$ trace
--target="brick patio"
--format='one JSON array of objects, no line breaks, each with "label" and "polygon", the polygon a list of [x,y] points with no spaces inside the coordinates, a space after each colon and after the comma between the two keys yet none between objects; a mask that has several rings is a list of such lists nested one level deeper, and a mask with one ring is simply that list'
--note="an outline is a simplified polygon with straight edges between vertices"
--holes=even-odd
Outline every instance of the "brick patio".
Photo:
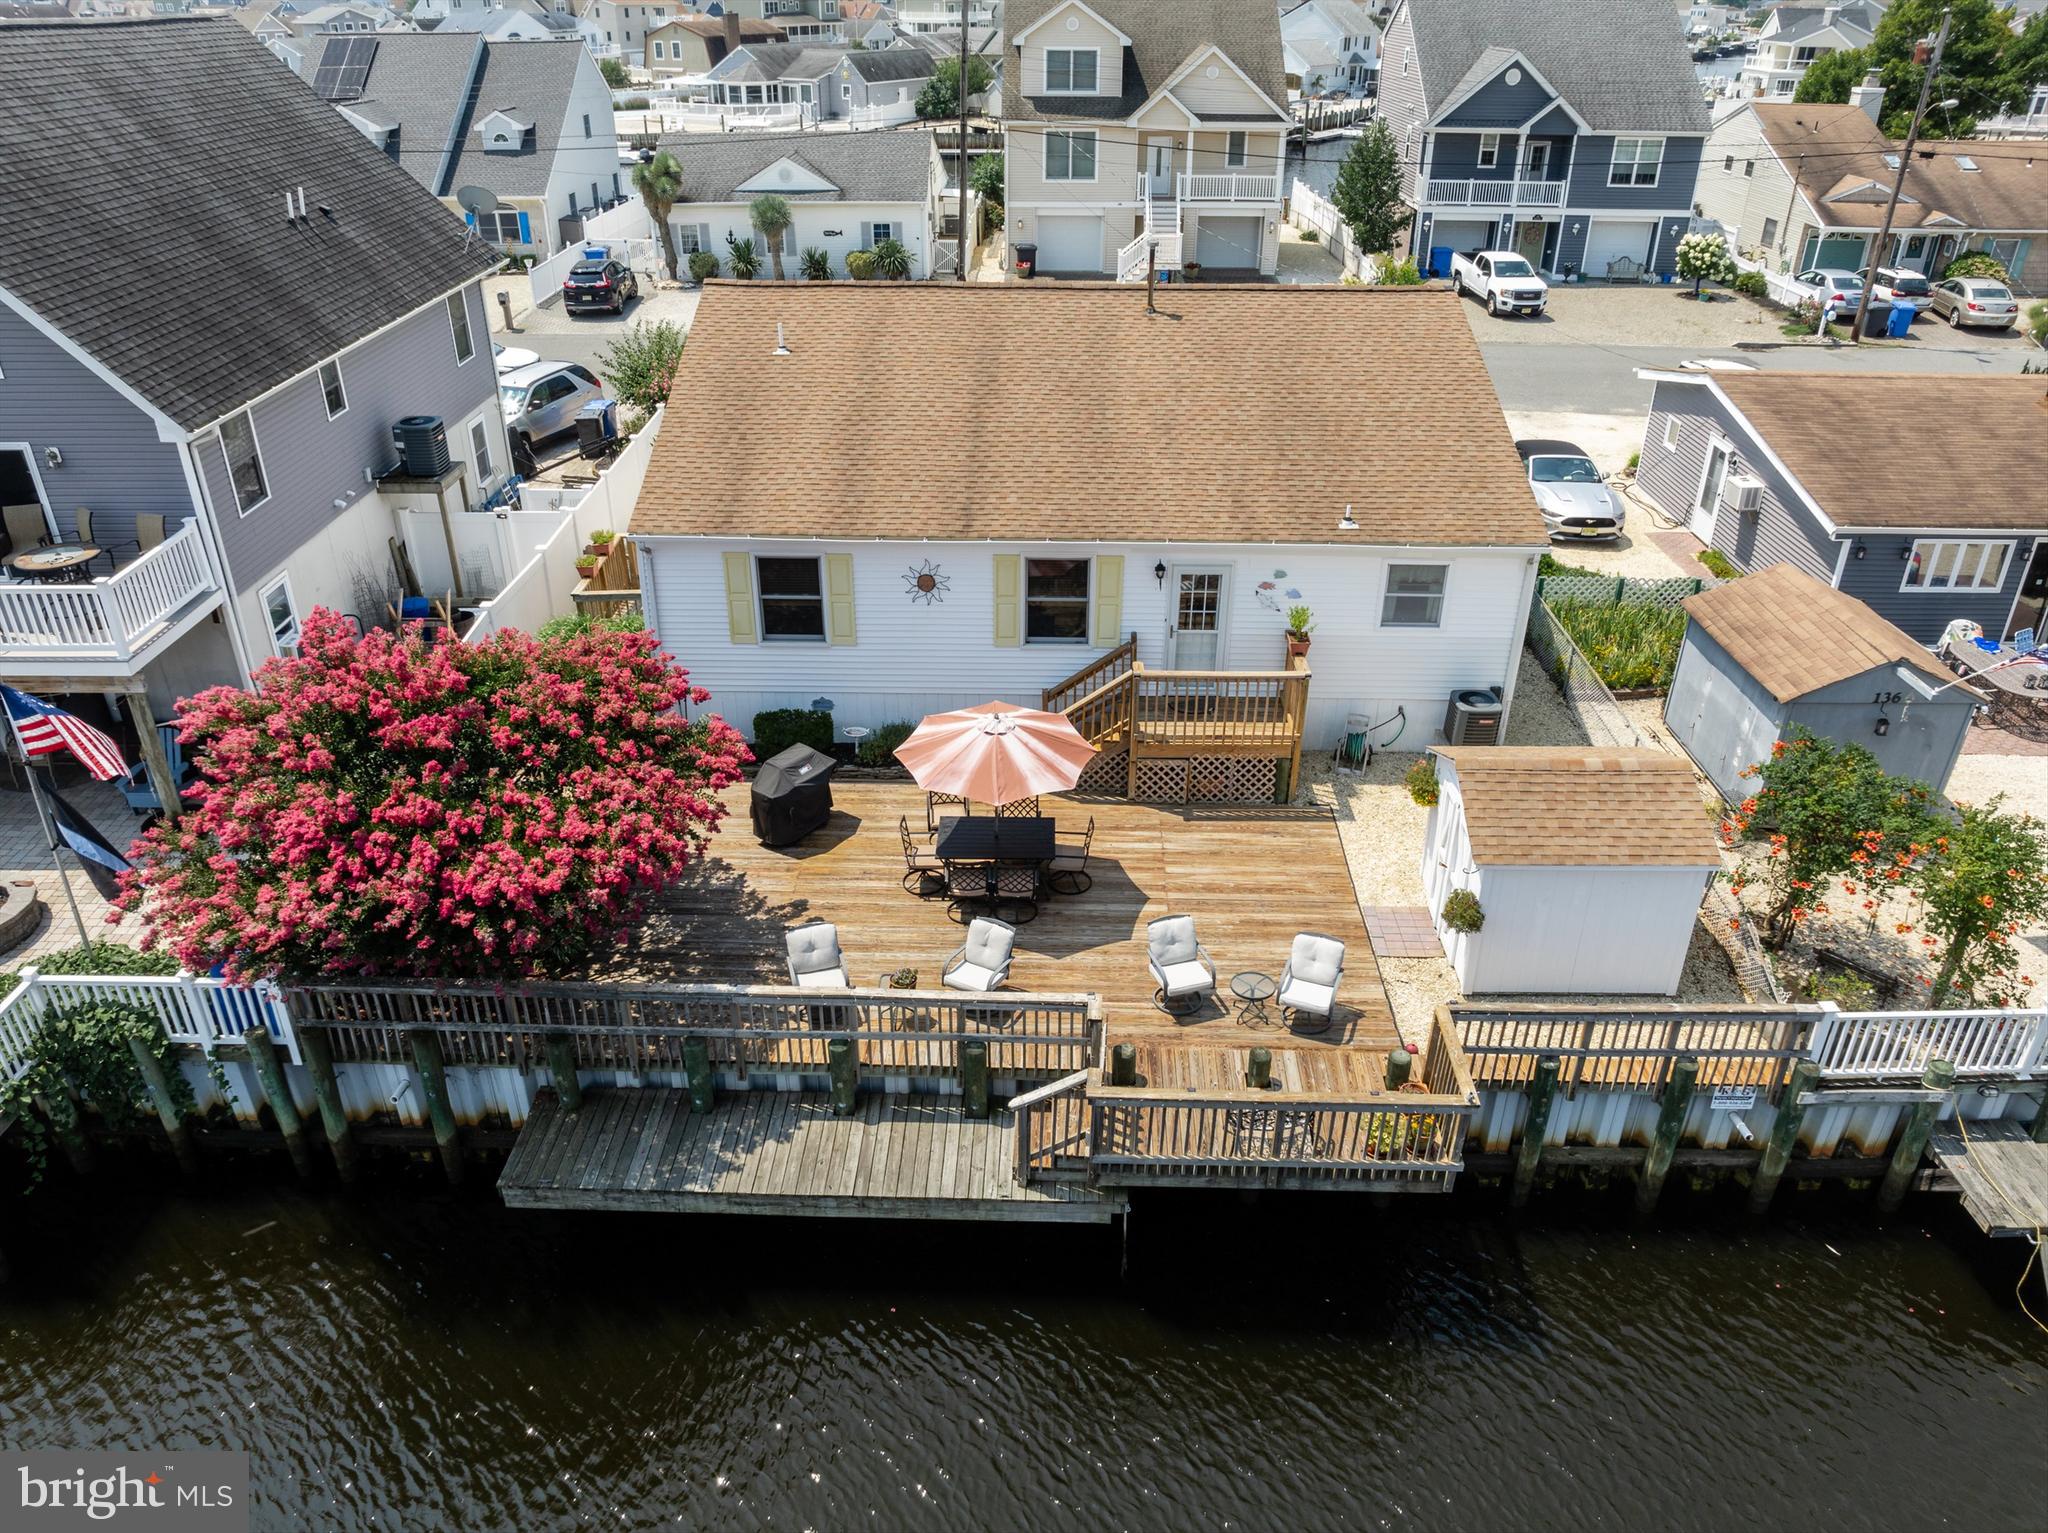
[{"label": "brick patio", "polygon": [[[28,940],[0,954],[0,965],[17,969],[47,952],[77,946],[78,934],[20,765],[11,761],[0,773],[0,880],[12,898],[23,892],[24,882],[32,885],[48,910]],[[113,786],[93,781],[73,763],[64,760],[57,767],[58,791],[116,847],[124,847],[141,826]],[[141,923],[133,918],[114,925],[107,921],[111,909],[66,853],[71,889],[88,932],[96,940],[139,941]]]}]

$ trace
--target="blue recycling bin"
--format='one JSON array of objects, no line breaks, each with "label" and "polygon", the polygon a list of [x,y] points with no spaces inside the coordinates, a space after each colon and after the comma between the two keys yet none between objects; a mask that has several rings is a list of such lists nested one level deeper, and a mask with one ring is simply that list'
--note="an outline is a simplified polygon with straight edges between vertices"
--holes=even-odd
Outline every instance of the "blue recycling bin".
[{"label": "blue recycling bin", "polygon": [[1438,278],[1449,277],[1452,254],[1452,247],[1431,247],[1429,254],[1429,275]]},{"label": "blue recycling bin", "polygon": [[1902,304],[1896,304],[1891,307],[1885,332],[1889,338],[1903,338],[1908,335],[1915,311],[1909,306]]}]

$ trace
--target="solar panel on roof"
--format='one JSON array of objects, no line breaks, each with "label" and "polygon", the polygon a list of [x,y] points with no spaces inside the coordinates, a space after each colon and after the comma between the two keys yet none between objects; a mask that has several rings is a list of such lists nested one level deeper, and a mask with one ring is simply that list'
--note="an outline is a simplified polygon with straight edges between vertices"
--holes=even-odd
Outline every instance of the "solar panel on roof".
[{"label": "solar panel on roof", "polygon": [[329,43],[315,74],[313,86],[315,95],[328,102],[358,99],[366,88],[367,77],[374,62],[379,39],[354,37],[334,40]]}]

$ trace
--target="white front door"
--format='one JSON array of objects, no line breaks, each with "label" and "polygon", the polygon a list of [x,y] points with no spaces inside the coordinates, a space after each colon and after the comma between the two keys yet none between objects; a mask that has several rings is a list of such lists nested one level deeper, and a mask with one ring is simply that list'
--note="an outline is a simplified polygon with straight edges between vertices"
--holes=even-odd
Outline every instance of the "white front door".
[{"label": "white front door", "polygon": [[1147,190],[1152,195],[1171,195],[1174,189],[1176,146],[1175,139],[1168,138],[1151,138],[1146,141]]},{"label": "white front door", "polygon": [[1212,671],[1222,665],[1228,609],[1230,567],[1178,565],[1170,573],[1169,586],[1173,602],[1169,617],[1168,666],[1183,671]]},{"label": "white front door", "polygon": [[1728,443],[1718,441],[1711,444],[1702,478],[1689,519],[1689,530],[1704,543],[1711,544],[1722,490],[1728,472],[1731,453]]}]

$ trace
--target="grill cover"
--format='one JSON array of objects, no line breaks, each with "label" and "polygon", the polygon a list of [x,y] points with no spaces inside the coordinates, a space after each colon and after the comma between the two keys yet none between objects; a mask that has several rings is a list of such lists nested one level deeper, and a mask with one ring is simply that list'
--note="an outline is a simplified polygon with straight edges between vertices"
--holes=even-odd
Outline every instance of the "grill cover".
[{"label": "grill cover", "polygon": [[825,823],[832,811],[830,779],[837,763],[832,758],[804,745],[793,745],[762,764],[754,781],[751,799],[751,815],[754,831],[763,845],[780,846],[796,843]]}]

